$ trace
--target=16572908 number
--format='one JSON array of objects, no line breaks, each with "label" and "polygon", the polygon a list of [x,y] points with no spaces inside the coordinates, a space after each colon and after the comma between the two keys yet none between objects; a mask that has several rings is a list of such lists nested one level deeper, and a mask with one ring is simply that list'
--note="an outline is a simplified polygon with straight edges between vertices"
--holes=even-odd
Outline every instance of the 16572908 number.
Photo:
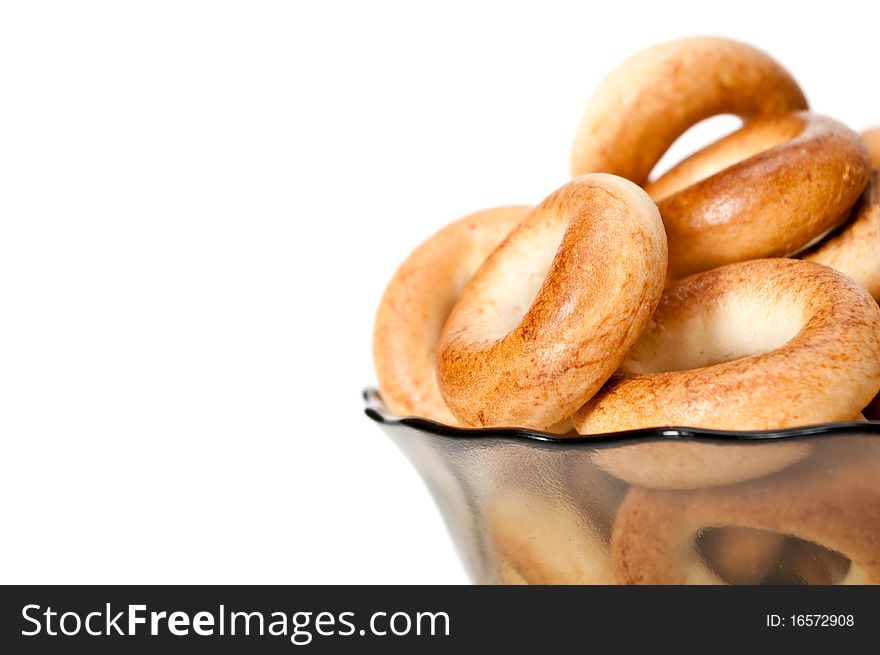
[{"label": "16572908 number", "polygon": [[766,617],[766,627],[852,627],[855,623],[855,619],[853,614],[793,614],[788,616],[784,616],[777,614],[768,614]]},{"label": "16572908 number", "polygon": [[849,627],[854,626],[854,615],[850,614],[793,614],[790,618],[792,627]]}]

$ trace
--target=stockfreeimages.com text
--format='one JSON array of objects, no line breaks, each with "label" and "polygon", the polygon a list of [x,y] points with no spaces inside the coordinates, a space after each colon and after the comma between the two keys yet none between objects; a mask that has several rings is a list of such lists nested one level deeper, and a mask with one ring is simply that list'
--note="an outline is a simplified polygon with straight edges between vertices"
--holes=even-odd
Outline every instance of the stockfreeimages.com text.
[{"label": "stockfreeimages.com text", "polygon": [[317,636],[403,636],[407,635],[430,636],[450,636],[450,619],[447,612],[374,612],[361,627],[356,624],[354,612],[301,611],[289,613],[279,611],[268,613],[264,612],[230,611],[222,604],[214,611],[154,611],[142,604],[130,604],[117,611],[108,602],[103,609],[83,614],[71,611],[63,611],[34,604],[25,605],[21,610],[25,626],[20,633],[25,636],[45,635],[55,637],[75,636],[83,633],[92,636],[118,635],[122,636],[157,635],[185,636],[232,636],[236,635],[288,637],[293,645],[307,645]]}]

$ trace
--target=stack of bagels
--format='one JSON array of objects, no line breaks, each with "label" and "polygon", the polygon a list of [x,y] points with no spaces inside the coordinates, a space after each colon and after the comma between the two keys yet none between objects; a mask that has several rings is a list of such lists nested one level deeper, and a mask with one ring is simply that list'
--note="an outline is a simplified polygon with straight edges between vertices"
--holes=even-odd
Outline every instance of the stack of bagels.
[{"label": "stack of bagels", "polygon": [[[448,225],[419,246],[399,268],[382,297],[375,324],[374,355],[383,401],[392,412],[461,427],[522,427],[564,434],[592,435],[642,428],[677,426],[739,431],[768,430],[879,417],[880,356],[880,129],[859,134],[832,118],[812,113],[795,79],[767,54],[743,43],[717,38],[691,38],[649,48],[624,62],[600,83],[586,109],[573,147],[572,178],[536,206],[505,206],[477,212]],[[523,582],[759,582],[782,562],[810,581],[880,582],[880,450],[873,441],[856,439],[838,447],[792,440],[756,445],[699,441],[643,442],[596,450],[587,462],[571,462],[577,480],[599,481],[610,472],[617,500],[604,502],[604,520],[588,522],[585,498],[546,497],[528,486],[498,491],[486,511],[488,539],[500,580]],[[719,114],[738,115],[743,128],[696,152],[657,179],[648,176],[671,145],[694,124]],[[715,530],[697,555],[696,541],[707,528]]]},{"label": "stack of bagels", "polygon": [[[536,206],[505,206],[477,212],[448,225],[419,246],[399,268],[382,297],[375,325],[374,356],[383,400],[392,412],[464,427],[513,426],[564,433],[592,434],[671,425],[735,430],[775,429],[858,418],[880,389],[880,241],[880,196],[875,168],[880,167],[880,129],[860,135],[834,119],[812,113],[795,79],[767,54],[748,45],[721,38],[691,38],[648,48],[621,64],[600,83],[586,109],[573,145],[572,178]],[[695,153],[652,182],[648,175],[672,143],[695,123],[720,113],[741,116],[744,127]]]}]

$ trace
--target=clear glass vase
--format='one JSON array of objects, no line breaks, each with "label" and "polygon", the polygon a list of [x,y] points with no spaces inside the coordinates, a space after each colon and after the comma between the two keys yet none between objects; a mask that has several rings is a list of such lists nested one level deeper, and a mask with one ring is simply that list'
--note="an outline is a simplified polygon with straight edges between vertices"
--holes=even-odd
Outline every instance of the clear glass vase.
[{"label": "clear glass vase", "polygon": [[419,418],[389,416],[376,390],[366,390],[366,414],[392,438],[421,474],[437,503],[473,581],[490,584],[880,584],[880,422],[849,422],[765,432],[730,432],[685,428],[646,429],[598,436],[561,436],[523,429],[459,429]]}]

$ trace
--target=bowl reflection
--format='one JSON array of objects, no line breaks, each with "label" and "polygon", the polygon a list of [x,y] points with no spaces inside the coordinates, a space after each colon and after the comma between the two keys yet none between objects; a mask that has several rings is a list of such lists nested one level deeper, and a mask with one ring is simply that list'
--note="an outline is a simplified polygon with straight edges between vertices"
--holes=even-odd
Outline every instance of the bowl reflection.
[{"label": "bowl reflection", "polygon": [[423,419],[388,415],[376,390],[365,390],[366,414],[390,436],[423,477],[436,502],[473,581],[490,584],[880,584],[880,422],[849,422],[765,432],[729,432],[684,428],[649,429],[595,436],[566,437],[522,429],[459,429]]}]

